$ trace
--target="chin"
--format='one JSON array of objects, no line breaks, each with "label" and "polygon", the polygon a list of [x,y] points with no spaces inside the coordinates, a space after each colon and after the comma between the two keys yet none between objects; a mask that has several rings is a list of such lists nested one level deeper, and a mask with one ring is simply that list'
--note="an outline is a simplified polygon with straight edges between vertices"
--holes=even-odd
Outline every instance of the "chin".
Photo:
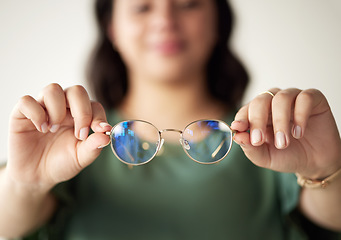
[{"label": "chin", "polygon": [[194,74],[195,73],[194,69],[195,69],[193,65],[187,64],[191,62],[187,62],[177,61],[176,63],[172,62],[169,62],[160,64],[160,62],[157,64],[150,64],[151,68],[149,68],[149,71],[155,78],[160,79],[164,79],[164,81],[179,81],[179,80],[183,81],[185,79],[183,78],[188,78]]},{"label": "chin", "polygon": [[[163,71],[159,71],[155,72],[152,73],[152,78],[157,80],[158,81],[166,83],[171,83],[182,82],[186,79],[188,78],[189,74],[188,72],[181,69],[182,70],[174,70],[164,69]],[[161,70],[160,68],[159,70]]]}]

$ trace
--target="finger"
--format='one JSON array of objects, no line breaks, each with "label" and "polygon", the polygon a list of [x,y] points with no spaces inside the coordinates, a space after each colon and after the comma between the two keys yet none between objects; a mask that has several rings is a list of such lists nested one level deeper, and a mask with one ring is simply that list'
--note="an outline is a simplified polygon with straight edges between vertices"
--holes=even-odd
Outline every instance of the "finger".
[{"label": "finger", "polygon": [[284,149],[288,146],[290,142],[292,111],[296,97],[301,90],[297,89],[288,89],[277,92],[272,102],[272,121],[273,129],[275,140],[275,145],[277,149]]},{"label": "finger", "polygon": [[231,123],[231,129],[239,132],[243,132],[248,130],[249,128],[248,115],[248,111],[249,103],[241,108],[240,109],[235,116],[235,120]]},{"label": "finger", "polygon": [[[12,114],[12,117],[16,120],[30,120],[34,126],[37,130],[44,133],[48,132],[47,116],[45,111],[43,107],[32,97],[27,95],[21,98],[15,108]],[[27,130],[28,129],[23,129],[27,126],[23,124],[14,123],[16,125],[12,127],[18,132],[19,132]]]},{"label": "finger", "polygon": [[102,149],[110,143],[110,137],[102,133],[92,133],[86,140],[79,142],[77,151],[78,161],[79,164],[81,168],[83,168],[87,166],[93,162],[99,155]]},{"label": "finger", "polygon": [[105,132],[110,131],[112,127],[107,123],[107,120],[104,108],[103,107],[100,103],[96,102],[91,102],[93,118],[91,125],[92,130],[95,132]]},{"label": "finger", "polygon": [[271,164],[269,154],[268,147],[264,144],[260,146],[253,146],[250,141],[250,134],[246,132],[242,132],[240,133],[236,133],[234,137],[234,141],[241,146],[242,149],[247,157],[256,165],[261,167],[270,168]]},{"label": "finger", "polygon": [[67,105],[70,109],[71,114],[74,119],[75,128],[75,137],[81,140],[85,140],[88,136],[90,127],[92,120],[92,112],[91,103],[88,95],[85,89],[81,86],[77,85],[66,89],[65,93],[66,97]]},{"label": "finger", "polygon": [[[253,101],[250,102],[248,119],[250,123],[251,143],[254,146],[258,146],[262,145],[265,141],[266,137],[266,131],[269,120],[269,116],[271,115],[271,108],[273,97],[273,96],[265,92],[256,97]],[[278,89],[272,89],[269,91],[275,95],[277,91],[278,93]]]},{"label": "finger", "polygon": [[66,102],[64,90],[62,89],[60,85],[56,84],[51,84],[44,88],[42,92],[40,101],[43,106],[45,106],[46,112],[47,110],[49,124],[49,128],[51,132],[55,132],[59,129],[61,122],[65,119],[66,113]]},{"label": "finger", "polygon": [[235,142],[241,146],[241,147],[245,147],[246,145],[251,144],[250,141],[250,134],[247,132],[236,132],[233,137],[234,142]]},{"label": "finger", "polygon": [[292,135],[297,139],[303,137],[309,118],[312,114],[316,114],[317,113],[313,113],[313,109],[317,107],[319,103],[320,104],[323,103],[325,104],[321,107],[325,107],[322,109],[318,109],[318,112],[322,112],[330,108],[323,94],[319,91],[315,89],[309,89],[301,92],[298,95],[295,102],[294,117],[293,121],[294,123],[292,129]]}]

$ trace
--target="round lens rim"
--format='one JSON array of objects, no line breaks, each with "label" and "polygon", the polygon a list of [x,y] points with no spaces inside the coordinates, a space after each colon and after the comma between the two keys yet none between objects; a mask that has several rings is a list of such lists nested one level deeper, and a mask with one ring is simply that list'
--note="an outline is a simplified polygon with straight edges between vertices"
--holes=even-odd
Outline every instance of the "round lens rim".
[{"label": "round lens rim", "polygon": [[[156,127],[156,126],[149,122],[144,120],[136,120],[132,119],[134,120],[126,120],[119,122],[113,126],[110,132],[110,144],[112,151],[118,160],[125,164],[129,166],[135,166],[144,165],[148,163],[156,156],[160,149],[161,141],[162,140],[161,133]],[[158,144],[155,152],[147,161],[140,163],[135,163],[137,164],[131,163],[129,163],[125,161],[119,157],[113,146],[112,142],[114,130],[116,126],[126,122],[140,122],[145,123],[150,125],[157,131],[158,135]]]},{"label": "round lens rim", "polygon": [[186,150],[184,145],[185,144],[181,144],[184,151],[187,155],[189,158],[198,163],[206,165],[209,165],[218,163],[224,159],[229,153],[232,148],[233,138],[233,134],[234,132],[229,125],[225,122],[221,120],[213,119],[199,119],[201,120],[197,120],[190,123],[185,127],[181,134],[181,142],[183,143],[184,141],[183,133],[185,133],[185,131],[189,126],[198,122],[213,121],[215,121],[223,124],[227,126],[227,127],[231,133],[231,139],[228,150],[224,155],[224,156],[217,160],[212,162],[202,162],[195,159],[188,153],[188,150]]}]

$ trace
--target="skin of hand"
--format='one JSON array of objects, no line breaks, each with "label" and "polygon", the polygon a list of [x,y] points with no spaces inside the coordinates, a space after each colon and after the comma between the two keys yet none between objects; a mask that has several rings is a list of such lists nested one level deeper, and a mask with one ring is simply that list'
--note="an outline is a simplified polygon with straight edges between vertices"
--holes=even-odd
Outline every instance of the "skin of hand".
[{"label": "skin of hand", "polygon": [[[64,90],[57,84],[49,84],[42,92],[38,100],[36,100],[30,96],[25,96],[20,99],[13,112],[10,120],[9,135],[9,160],[6,168],[6,172],[13,182],[17,184],[23,184],[28,187],[40,188],[47,191],[57,183],[68,180],[75,176],[85,167],[94,161],[99,154],[102,147],[106,146],[109,142],[109,137],[102,133],[110,131],[111,127],[107,122],[103,107],[99,103],[90,101],[89,97],[85,89],[80,86],[74,86]],[[95,132],[88,136],[90,128]]]},{"label": "skin of hand", "polygon": [[[231,128],[237,131],[234,137],[235,142],[239,144],[248,158],[256,165],[277,171],[298,173],[305,177],[315,180],[321,180],[336,172],[341,166],[341,142],[339,133],[329,105],[324,95],[316,89],[301,90],[297,89],[270,89],[274,96],[265,93],[258,96],[248,104],[241,108],[237,114]],[[322,227],[336,231],[341,231],[341,203],[341,178],[337,177],[326,189],[316,189],[302,188],[298,208],[309,219]]]},{"label": "skin of hand", "polygon": [[339,133],[329,105],[324,95],[319,91],[315,89],[302,90],[296,89],[270,89],[275,96],[273,97],[269,94],[264,93],[259,95],[253,100],[239,110],[235,117],[235,121],[231,125],[232,129],[237,131],[234,137],[235,142],[240,144],[247,157],[255,164],[262,167],[282,172],[293,172],[312,179],[323,179],[337,171],[341,166],[341,142]]}]

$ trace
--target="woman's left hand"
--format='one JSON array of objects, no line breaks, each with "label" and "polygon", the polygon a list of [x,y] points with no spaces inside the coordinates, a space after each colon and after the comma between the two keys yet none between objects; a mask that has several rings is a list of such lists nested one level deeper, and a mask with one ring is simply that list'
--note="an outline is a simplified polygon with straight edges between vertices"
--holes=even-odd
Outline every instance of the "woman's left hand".
[{"label": "woman's left hand", "polygon": [[272,89],[270,90],[275,96],[265,92],[259,95],[249,103],[240,109],[235,117],[235,121],[231,124],[231,128],[237,131],[234,137],[235,142],[240,144],[247,157],[255,164],[259,166],[277,171],[286,172],[295,172],[312,179],[322,179],[336,172],[341,166],[341,141],[337,126],[326,98],[321,92],[315,89],[302,90],[296,89]]}]

